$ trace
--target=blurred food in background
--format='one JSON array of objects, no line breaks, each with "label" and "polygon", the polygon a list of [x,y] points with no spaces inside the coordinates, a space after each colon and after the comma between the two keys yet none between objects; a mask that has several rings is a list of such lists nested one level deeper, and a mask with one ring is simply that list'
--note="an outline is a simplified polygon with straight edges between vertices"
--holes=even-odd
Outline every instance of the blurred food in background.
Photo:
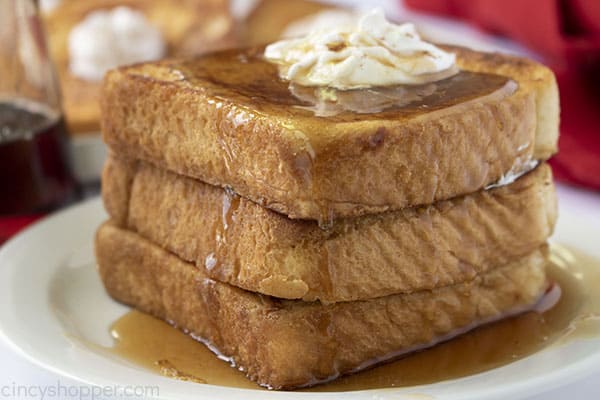
[{"label": "blurred food in background", "polygon": [[59,74],[63,96],[63,105],[69,130],[73,134],[97,133],[99,129],[99,111],[98,100],[101,77],[106,69],[119,65],[171,56],[197,54],[218,48],[234,45],[233,20],[230,14],[228,0],[176,0],[172,1],[150,0],[62,0],[44,15],[50,50]]},{"label": "blurred food in background", "polygon": [[304,0],[260,0],[256,5],[239,28],[240,36],[243,40],[244,45],[255,45],[269,43],[279,39],[285,32],[288,27],[298,21],[325,11],[340,10],[337,7],[312,1]]},{"label": "blurred food in background", "polygon": [[360,13],[346,9],[327,9],[290,22],[285,28],[280,36],[284,38],[292,38],[306,35],[307,34],[314,30],[321,30],[329,28],[332,26],[353,26],[357,24],[360,17]]}]

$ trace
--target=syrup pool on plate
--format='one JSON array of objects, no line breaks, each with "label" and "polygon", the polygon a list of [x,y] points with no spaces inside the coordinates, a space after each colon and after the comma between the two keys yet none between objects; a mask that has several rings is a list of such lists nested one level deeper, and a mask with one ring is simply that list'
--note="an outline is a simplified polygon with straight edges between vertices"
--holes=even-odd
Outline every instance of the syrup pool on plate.
[{"label": "syrup pool on plate", "polygon": [[[342,377],[332,382],[303,390],[316,391],[340,391],[374,389],[420,385],[458,378],[490,370],[510,363],[551,346],[559,346],[569,340],[577,340],[600,335],[600,261],[559,245],[552,245],[548,272],[549,278],[560,287],[561,295],[557,303],[551,308],[541,313],[532,311],[477,328],[470,332],[433,347],[368,370]],[[218,358],[202,344],[164,322],[137,311],[131,311],[112,324],[111,332],[115,340],[114,346],[106,350],[116,355],[160,374],[178,379],[224,386],[260,389],[256,384],[245,378],[244,374]]]}]

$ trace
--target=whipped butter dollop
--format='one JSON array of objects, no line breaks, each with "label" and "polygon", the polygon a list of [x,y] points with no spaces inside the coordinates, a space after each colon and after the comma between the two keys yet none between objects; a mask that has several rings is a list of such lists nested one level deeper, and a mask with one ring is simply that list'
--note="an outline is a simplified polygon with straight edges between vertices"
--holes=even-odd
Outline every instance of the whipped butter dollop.
[{"label": "whipped butter dollop", "polygon": [[407,23],[398,25],[387,22],[382,9],[374,9],[360,18],[356,24],[328,28],[314,31],[302,38],[278,41],[266,47],[264,55],[268,61],[279,64],[281,78],[306,86],[326,86],[344,90],[380,86],[422,84],[446,78],[457,73],[455,55],[422,40],[418,34],[413,24]]},{"label": "whipped butter dollop", "polygon": [[69,55],[70,59],[69,68],[73,75],[86,80],[97,81],[101,80],[107,70],[123,65],[139,62],[154,60],[163,57],[166,51],[166,44],[161,32],[149,22],[143,13],[121,5],[111,10],[100,10],[90,13],[77,25],[71,30],[68,40]]}]

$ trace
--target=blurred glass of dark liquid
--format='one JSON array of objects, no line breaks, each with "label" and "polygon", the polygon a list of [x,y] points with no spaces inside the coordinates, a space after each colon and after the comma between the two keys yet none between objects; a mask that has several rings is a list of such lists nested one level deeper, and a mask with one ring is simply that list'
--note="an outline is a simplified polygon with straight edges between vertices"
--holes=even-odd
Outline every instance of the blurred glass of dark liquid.
[{"label": "blurred glass of dark liquid", "polygon": [[74,195],[74,183],[67,160],[65,127],[61,116],[34,103],[29,104],[25,103],[0,101],[0,182],[2,186],[2,196],[0,200],[0,214],[18,214],[48,211],[69,201]]},{"label": "blurred glass of dark liquid", "polygon": [[53,67],[48,57],[43,29],[40,23],[36,2],[32,0],[0,0],[0,216],[23,215],[49,211],[71,202],[75,196],[75,184],[68,161],[67,144],[68,138],[61,112],[59,91]]}]

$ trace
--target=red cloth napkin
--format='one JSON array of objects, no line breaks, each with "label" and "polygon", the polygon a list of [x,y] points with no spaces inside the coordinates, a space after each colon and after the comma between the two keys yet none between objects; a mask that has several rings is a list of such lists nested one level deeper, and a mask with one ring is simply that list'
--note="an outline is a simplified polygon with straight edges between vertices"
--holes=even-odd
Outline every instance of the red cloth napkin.
[{"label": "red cloth napkin", "polygon": [[426,12],[430,12],[467,20],[492,33],[507,36],[522,43],[543,56],[545,61],[555,72],[560,90],[561,112],[561,136],[559,141],[560,153],[551,160],[555,175],[558,179],[600,190],[600,0],[405,0],[405,5]]},{"label": "red cloth napkin", "polygon": [[30,216],[7,217],[0,217],[0,245],[1,245],[12,236],[24,228],[38,219],[42,217],[42,215],[28,215]]}]

